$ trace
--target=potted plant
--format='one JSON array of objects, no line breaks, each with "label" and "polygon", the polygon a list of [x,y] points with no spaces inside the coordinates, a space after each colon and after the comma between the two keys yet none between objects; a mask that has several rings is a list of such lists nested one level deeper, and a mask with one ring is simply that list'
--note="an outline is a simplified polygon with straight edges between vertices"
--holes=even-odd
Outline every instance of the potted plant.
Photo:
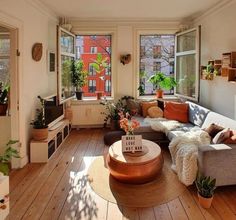
[{"label": "potted plant", "polygon": [[115,103],[106,99],[99,104],[101,104],[105,106],[105,112],[100,113],[104,115],[105,115],[104,122],[104,126],[105,128],[109,120],[110,122],[111,131],[112,130],[119,130],[120,128],[119,124],[120,116],[121,111],[122,113],[126,111],[123,103],[121,99],[120,99]]},{"label": "potted plant", "polygon": [[176,86],[177,84],[176,80],[173,78],[175,77],[165,76],[165,74],[161,72],[156,72],[158,73],[153,74],[148,80],[149,83],[150,81],[157,90],[156,92],[157,98],[162,98],[163,96],[163,89],[168,90],[169,90]]},{"label": "potted plant", "polygon": [[202,71],[203,79],[209,80],[213,80],[214,76],[215,74],[216,76],[218,71],[216,70],[215,70],[214,66],[211,62],[206,66],[202,66]]},{"label": "potted plant", "polygon": [[204,208],[210,208],[213,198],[214,191],[216,188],[216,179],[211,179],[211,177],[209,177],[198,175],[198,176],[195,182],[198,192],[198,197],[200,205]]},{"label": "potted plant", "polygon": [[14,157],[15,158],[20,158],[19,155],[18,151],[10,146],[12,145],[18,142],[19,141],[14,140],[10,140],[6,145],[6,149],[3,154],[4,155],[0,155],[0,172],[4,174],[4,175],[8,175],[9,174],[10,166],[11,159]]},{"label": "potted plant", "polygon": [[4,83],[0,81],[0,116],[5,116],[6,114],[6,113],[8,106],[8,95],[10,87],[8,83],[7,82],[4,86]]},{"label": "potted plant", "polygon": [[32,126],[33,124],[33,128],[32,135],[34,140],[42,140],[47,139],[48,135],[48,127],[45,120],[45,100],[38,96],[38,98],[40,101],[41,107],[37,109],[36,110],[36,114],[35,121],[34,119],[31,123]]},{"label": "potted plant", "polygon": [[[100,84],[99,82],[102,80],[104,80],[104,76],[103,78],[102,73],[105,69],[106,68],[108,68],[109,64],[107,63],[108,59],[108,57],[103,58],[101,53],[98,53],[97,56],[96,60],[91,64],[95,70],[99,77],[98,88]],[[96,93],[97,95],[97,99],[100,100],[103,94],[103,91],[101,91],[97,90]]]},{"label": "potted plant", "polygon": [[76,90],[76,96],[77,100],[82,100],[82,93],[83,95],[82,87],[86,85],[87,81],[88,72],[84,70],[84,62],[81,60],[77,60],[73,62],[72,69],[72,83]]}]

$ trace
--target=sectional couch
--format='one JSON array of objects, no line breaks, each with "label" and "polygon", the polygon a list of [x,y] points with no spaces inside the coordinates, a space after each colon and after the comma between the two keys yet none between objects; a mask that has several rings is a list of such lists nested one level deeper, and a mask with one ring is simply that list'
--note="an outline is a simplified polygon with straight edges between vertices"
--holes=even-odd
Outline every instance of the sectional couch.
[{"label": "sectional couch", "polygon": [[[217,179],[217,186],[227,185],[231,185],[236,184],[236,175],[235,171],[236,167],[236,144],[232,144],[228,145],[224,144],[211,144],[207,146],[199,146],[198,157],[198,165],[200,173],[204,175],[213,177]],[[144,139],[148,139],[158,143],[161,145],[170,141],[175,137],[190,130],[191,127],[197,126],[203,129],[209,127],[213,123],[217,124],[225,128],[229,128],[236,131],[236,121],[214,112],[199,105],[191,102],[187,102],[189,105],[189,123],[183,124],[182,127],[169,131],[166,136],[163,132],[159,132],[152,130],[151,125],[145,122],[143,117],[134,117],[139,121],[141,125],[136,131],[135,134],[141,134]]]}]

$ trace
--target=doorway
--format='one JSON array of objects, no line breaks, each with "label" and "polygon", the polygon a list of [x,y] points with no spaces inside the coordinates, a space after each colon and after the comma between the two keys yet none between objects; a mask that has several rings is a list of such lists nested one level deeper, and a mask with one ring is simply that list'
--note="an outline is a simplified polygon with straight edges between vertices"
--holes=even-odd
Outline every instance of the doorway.
[{"label": "doorway", "polygon": [[19,131],[18,102],[18,75],[17,52],[17,43],[18,45],[17,29],[9,28],[0,24],[0,154],[2,154],[5,149],[6,143],[11,139],[15,140],[19,140]]}]

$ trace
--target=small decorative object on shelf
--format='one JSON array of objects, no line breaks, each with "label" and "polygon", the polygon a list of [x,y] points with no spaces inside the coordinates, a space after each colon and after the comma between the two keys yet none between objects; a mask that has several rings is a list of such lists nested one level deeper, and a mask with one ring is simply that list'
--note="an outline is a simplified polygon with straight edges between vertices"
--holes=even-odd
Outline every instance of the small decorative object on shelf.
[{"label": "small decorative object on shelf", "polygon": [[216,179],[211,179],[211,177],[201,176],[203,175],[198,175],[198,176],[195,182],[198,192],[198,196],[200,205],[204,208],[206,209],[210,208],[213,199],[213,195],[216,188]]},{"label": "small decorative object on shelf", "polygon": [[46,125],[45,116],[45,100],[39,96],[38,97],[39,101],[40,99],[41,107],[37,109],[36,110],[36,118],[31,123],[32,126],[33,124],[33,129],[32,133],[34,141],[35,140],[43,140],[47,139],[48,135],[48,126]]},{"label": "small decorative object on shelf", "polygon": [[232,68],[236,68],[236,52],[231,52],[227,53],[223,53],[222,56],[222,71],[221,75],[224,77],[227,77],[229,74],[229,69]]},{"label": "small decorative object on shelf", "polygon": [[131,54],[127,54],[125,55],[121,55],[120,57],[120,61],[123,65],[128,64],[130,63],[131,59]]},{"label": "small decorative object on shelf", "polygon": [[205,80],[213,80],[215,73],[214,64],[210,62],[207,66],[201,66],[201,76],[202,76],[201,78]]}]

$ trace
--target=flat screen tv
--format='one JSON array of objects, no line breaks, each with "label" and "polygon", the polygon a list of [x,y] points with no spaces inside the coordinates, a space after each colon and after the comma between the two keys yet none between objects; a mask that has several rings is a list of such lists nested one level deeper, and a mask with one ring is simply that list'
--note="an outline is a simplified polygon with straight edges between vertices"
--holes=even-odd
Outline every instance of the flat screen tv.
[{"label": "flat screen tv", "polygon": [[57,105],[57,101],[56,96],[52,96],[44,98],[45,102],[45,118],[46,124],[47,124],[49,128],[53,126],[58,122],[64,118],[64,109],[63,104]]}]

